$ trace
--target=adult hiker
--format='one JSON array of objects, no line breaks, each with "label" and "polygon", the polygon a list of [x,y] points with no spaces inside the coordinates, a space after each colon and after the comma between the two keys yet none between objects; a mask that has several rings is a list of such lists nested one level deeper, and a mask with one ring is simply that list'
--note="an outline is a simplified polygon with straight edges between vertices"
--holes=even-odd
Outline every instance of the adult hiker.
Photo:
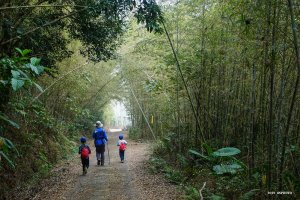
[{"label": "adult hiker", "polygon": [[97,166],[98,165],[100,165],[100,162],[102,167],[104,164],[105,157],[104,155],[105,149],[105,145],[108,140],[105,130],[103,128],[103,124],[99,121],[97,121],[95,127],[96,125],[96,127],[93,133],[94,142],[96,149]]}]

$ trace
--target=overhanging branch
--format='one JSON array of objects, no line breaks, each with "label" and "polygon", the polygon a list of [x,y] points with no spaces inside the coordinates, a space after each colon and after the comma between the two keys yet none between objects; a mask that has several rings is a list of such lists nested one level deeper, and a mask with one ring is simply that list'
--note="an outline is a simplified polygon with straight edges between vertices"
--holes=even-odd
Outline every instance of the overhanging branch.
[{"label": "overhanging branch", "polygon": [[78,5],[64,4],[62,5],[37,5],[21,6],[16,6],[4,7],[0,7],[0,10],[8,10],[15,9],[30,8],[47,7],[73,7],[88,8],[88,6]]},{"label": "overhanging branch", "polygon": [[78,12],[80,12],[87,9],[89,7],[84,8],[79,10],[80,11],[70,13],[59,18],[44,24],[44,25],[37,27],[34,28],[20,35],[5,41],[0,44],[2,45],[6,44],[15,40],[18,40],[27,35],[31,33],[41,29],[45,27],[53,24],[63,19],[71,16]]}]

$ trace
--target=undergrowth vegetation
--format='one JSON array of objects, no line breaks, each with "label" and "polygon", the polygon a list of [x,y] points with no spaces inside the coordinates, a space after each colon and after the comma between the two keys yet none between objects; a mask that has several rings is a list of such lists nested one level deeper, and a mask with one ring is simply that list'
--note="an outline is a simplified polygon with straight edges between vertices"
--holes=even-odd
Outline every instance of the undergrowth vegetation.
[{"label": "undergrowth vegetation", "polygon": [[[41,178],[45,178],[54,165],[59,161],[63,159],[68,159],[73,152],[76,144],[74,141],[78,140],[78,130],[69,131],[75,125],[71,122],[62,121],[54,117],[46,110],[44,106],[38,103],[34,103],[29,106],[25,99],[21,101],[18,101],[18,105],[23,108],[20,110],[9,109],[11,114],[19,118],[12,118],[18,121],[20,128],[18,129],[10,126],[4,125],[1,126],[1,139],[5,141],[9,140],[9,148],[6,148],[4,144],[0,146],[0,150],[5,153],[6,159],[2,157],[0,173],[1,181],[0,197],[9,199],[8,194],[12,188],[27,184],[33,184]],[[18,115],[18,111],[22,111],[23,115]],[[16,108],[15,106],[11,108]]]},{"label": "undergrowth vegetation", "polygon": [[187,150],[185,154],[178,153],[174,141],[175,135],[171,133],[170,135],[157,142],[153,148],[153,154],[149,161],[150,163],[150,171],[154,173],[162,173],[170,182],[179,186],[179,189],[186,194],[181,197],[185,199],[195,200],[200,198],[200,191],[203,186],[201,193],[206,199],[211,199],[215,200],[222,199],[253,199],[254,197],[264,199],[264,195],[260,196],[260,189],[252,189],[255,188],[260,188],[260,184],[262,184],[260,177],[253,178],[252,181],[247,180],[248,171],[247,166],[242,162],[238,156],[241,150],[231,147],[226,147],[214,151],[213,148],[206,144],[201,148]]},{"label": "undergrowth vegetation", "polygon": [[[194,0],[160,1],[161,7],[153,0],[84,1],[80,0],[68,0],[63,6],[59,0],[47,1],[27,0],[20,5],[20,0],[0,1],[1,16],[0,26],[0,197],[9,198],[6,192],[16,184],[28,179],[33,174],[44,177],[58,160],[67,156],[74,146],[73,140],[89,131],[94,121],[103,119],[105,107],[111,100],[124,101],[132,123],[132,128],[129,133],[130,138],[151,139],[157,141],[152,160],[152,171],[164,173],[171,182],[181,185],[187,193],[185,198],[196,199],[201,195],[211,199],[269,199],[268,191],[289,191],[288,195],[275,198],[300,199],[300,104],[299,88],[300,81],[299,4],[296,0],[239,1]],[[139,24],[130,19],[133,15]],[[126,43],[115,52],[122,42]]]},{"label": "undergrowth vegetation", "polygon": [[[127,45],[123,47],[118,59],[124,74],[124,81],[129,92],[127,106],[132,118],[134,129],[140,129],[139,137],[159,140],[159,151],[156,155],[163,157],[170,166],[184,174],[196,189],[188,189],[192,193],[200,189],[205,181],[207,184],[202,192],[206,198],[221,196],[228,199],[249,198],[254,195],[254,199],[280,198],[287,199],[300,199],[300,149],[300,104],[299,91],[300,77],[299,22],[300,14],[297,0],[237,1],[182,0],[161,3],[165,16],[165,35],[150,35],[133,23],[126,39]],[[233,155],[221,156],[224,148],[233,147],[239,149],[240,153]],[[267,192],[276,192],[273,196]],[[125,74],[134,70],[129,76]],[[287,194],[280,194],[284,190]]]},{"label": "undergrowth vegetation", "polygon": [[[2,74],[2,79],[0,85],[2,91],[8,91],[6,97],[1,95],[0,130],[0,199],[11,199],[10,194],[14,188],[27,187],[34,186],[40,179],[48,176],[50,171],[56,163],[62,160],[70,159],[74,153],[77,153],[78,143],[78,139],[80,135],[90,136],[94,121],[98,120],[102,120],[103,111],[101,109],[94,111],[88,106],[83,107],[78,97],[82,95],[75,90],[66,83],[71,82],[76,89],[80,89],[81,80],[74,82],[72,77],[64,78],[65,87],[63,89],[60,83],[54,86],[51,83],[55,74],[45,69],[48,69],[40,64],[41,59],[30,56],[31,51],[27,49],[24,50],[16,49],[16,55],[10,57],[6,57],[0,60],[0,69],[10,71],[8,75]],[[50,93],[39,84],[48,85],[61,88],[60,89]],[[87,72],[85,76],[89,76]]]}]

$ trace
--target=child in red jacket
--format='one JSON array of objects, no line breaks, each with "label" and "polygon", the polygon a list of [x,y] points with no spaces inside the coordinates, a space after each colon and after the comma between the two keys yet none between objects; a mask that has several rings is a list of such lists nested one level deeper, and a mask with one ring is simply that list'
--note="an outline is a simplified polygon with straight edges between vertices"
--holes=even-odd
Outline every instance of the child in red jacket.
[{"label": "child in red jacket", "polygon": [[86,143],[86,139],[85,137],[81,137],[80,142],[81,140],[81,146],[79,148],[79,152],[77,153],[81,154],[81,159],[83,170],[83,174],[84,176],[87,172],[88,167],[89,169],[89,154],[91,154],[91,152],[90,148]]}]

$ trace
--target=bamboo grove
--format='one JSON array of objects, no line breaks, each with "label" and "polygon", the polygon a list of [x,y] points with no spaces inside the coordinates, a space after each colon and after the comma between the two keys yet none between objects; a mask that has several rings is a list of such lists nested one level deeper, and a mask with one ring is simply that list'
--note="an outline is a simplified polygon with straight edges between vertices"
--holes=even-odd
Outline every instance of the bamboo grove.
[{"label": "bamboo grove", "polygon": [[[269,191],[292,191],[299,194],[300,163],[299,156],[300,110],[299,87],[300,66],[299,57],[299,23],[300,15],[299,2],[290,0],[240,1],[217,1],[197,0],[187,1],[183,0],[171,3],[167,1],[163,2],[166,21],[166,30],[170,36],[170,43],[165,33],[159,36],[147,34],[138,27],[133,27],[126,42],[125,48],[121,51],[119,61],[123,71],[133,70],[138,71],[130,76],[125,76],[124,80],[135,93],[141,106],[139,107],[136,100],[132,96],[128,96],[130,103],[129,109],[132,115],[133,126],[143,131],[140,136],[145,137],[153,137],[148,125],[148,120],[156,136],[168,140],[169,148],[165,147],[162,154],[170,155],[170,159],[173,164],[180,166],[180,154],[188,157],[188,150],[194,148],[207,155],[207,146],[217,149],[223,147],[238,147],[242,153],[241,160],[247,165],[246,172],[249,180],[253,180],[254,173],[260,178],[256,186]],[[171,49],[170,44],[174,47],[178,62]],[[141,110],[146,114],[146,121]],[[137,133],[132,131],[133,136]]]},{"label": "bamboo grove", "polygon": [[[118,1],[96,0],[68,0],[64,1],[56,0],[49,1],[45,0],[2,0],[0,4],[0,181],[0,199],[21,199],[18,195],[21,190],[27,187],[31,187],[30,191],[36,191],[36,187],[41,179],[49,176],[50,171],[57,162],[68,158],[73,154],[80,135],[89,136],[95,120],[109,121],[113,115],[110,106],[111,100],[122,99],[122,92],[119,75],[115,71],[115,62],[109,60],[115,57],[115,51],[121,43],[121,36],[125,33],[128,18],[133,15],[150,32],[160,32],[159,22],[162,18],[160,9],[154,0],[140,1],[124,0]],[[23,199],[32,199],[35,195],[31,192],[25,192],[27,196],[22,196]]]},{"label": "bamboo grove", "polygon": [[[110,100],[123,101],[133,122],[129,132],[131,137],[155,139],[154,153],[166,160],[153,160],[170,166],[166,170],[180,177],[173,182],[188,181],[198,183],[196,193],[206,180],[205,196],[218,199],[215,194],[231,199],[237,199],[250,190],[260,191],[257,199],[274,198],[267,195],[267,191],[291,191],[293,195],[286,198],[300,198],[300,99],[299,95],[300,61],[299,42],[300,36],[300,6],[298,0],[160,0],[160,9],[153,0],[89,1],[78,0],[58,1],[15,1],[0,2],[0,137],[0,175],[1,181],[0,198],[9,198],[9,192],[17,182],[25,182],[34,174],[46,174],[57,161],[68,155],[60,155],[61,144],[66,145],[65,154],[70,153],[79,132],[88,132],[92,120],[108,120],[111,116]],[[222,147],[236,147],[234,155],[240,153],[237,158],[232,156],[227,158],[244,169],[235,175],[214,176],[212,165],[216,169]],[[33,155],[35,159],[19,159]],[[35,148],[41,149],[37,154]]]}]

